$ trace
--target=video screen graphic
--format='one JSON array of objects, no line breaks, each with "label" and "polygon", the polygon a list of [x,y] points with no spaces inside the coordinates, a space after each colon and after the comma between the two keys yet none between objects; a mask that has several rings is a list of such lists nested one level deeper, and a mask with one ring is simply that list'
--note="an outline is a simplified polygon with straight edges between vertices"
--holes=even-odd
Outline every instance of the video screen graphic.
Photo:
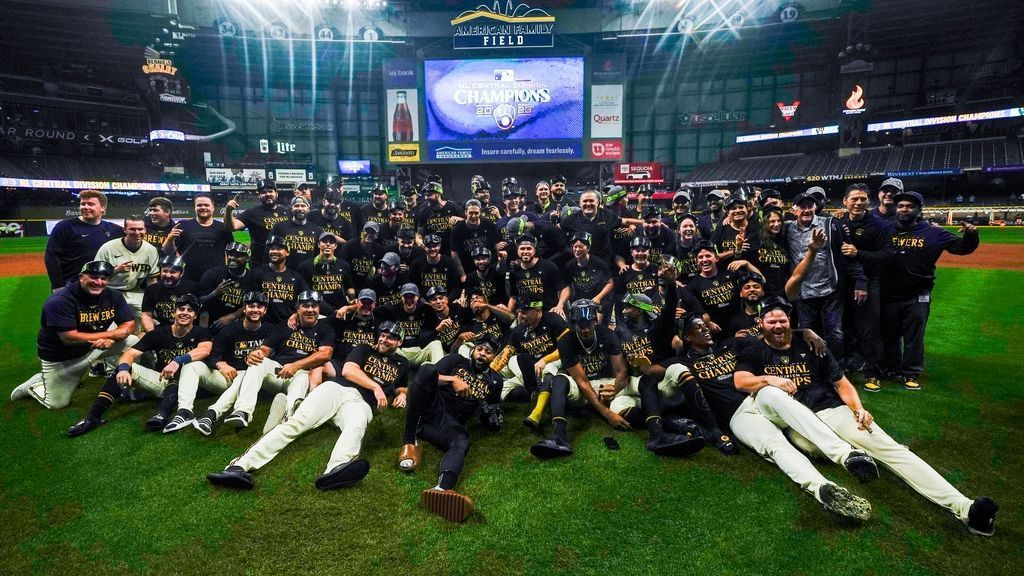
[{"label": "video screen graphic", "polygon": [[584,133],[584,60],[580,57],[520,58],[473,60],[429,60],[424,62],[426,122],[426,141],[431,142],[461,143],[487,141],[562,140],[582,140]]}]

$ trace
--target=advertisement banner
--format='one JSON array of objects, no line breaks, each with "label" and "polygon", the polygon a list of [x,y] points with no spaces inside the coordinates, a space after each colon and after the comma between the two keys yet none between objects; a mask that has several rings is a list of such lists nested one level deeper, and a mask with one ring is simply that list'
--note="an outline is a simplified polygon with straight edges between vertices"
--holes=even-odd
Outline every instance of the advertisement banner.
[{"label": "advertisement banner", "polygon": [[622,140],[592,140],[590,147],[590,154],[592,159],[599,160],[614,160],[622,158]]},{"label": "advertisement banner", "polygon": [[385,129],[388,145],[388,161],[392,163],[412,163],[421,161],[420,144],[422,126],[418,85],[420,63],[411,59],[392,59],[384,62],[383,71],[383,84],[385,91]]},{"label": "advertisement banner", "polygon": [[58,129],[23,127],[8,126],[0,128],[0,135],[28,140],[51,140],[73,142],[86,142],[96,144],[104,144],[143,145],[150,141],[144,136],[126,136]]},{"label": "advertisement banner", "polygon": [[266,175],[279,183],[300,183],[314,180],[314,175],[312,169],[298,168],[269,168]]},{"label": "advertisement banner", "polygon": [[714,112],[703,113],[695,112],[687,112],[679,115],[679,123],[681,127],[696,127],[714,124],[741,123],[746,122],[748,118],[746,112],[742,111],[718,111]]},{"label": "advertisement banner", "polygon": [[439,162],[462,162],[469,161],[498,162],[528,158],[532,160],[552,160],[583,159],[581,141],[560,140],[554,141],[505,142],[468,142],[455,145],[428,143],[427,160]]},{"label": "advertisement banner", "polygon": [[0,187],[24,188],[59,189],[84,189],[135,191],[170,192],[210,192],[210,185],[202,184],[156,183],[127,182],[58,180],[0,177]]},{"label": "advertisement banner", "polygon": [[421,161],[420,145],[413,143],[411,144],[388,144],[388,161],[394,163],[412,163]]},{"label": "advertisement banner", "polygon": [[592,74],[591,72],[592,85],[617,84],[624,84],[626,77],[626,59],[625,54],[610,54],[602,55],[592,56]]},{"label": "advertisement banner", "polygon": [[659,184],[665,182],[662,173],[662,166],[660,162],[648,162],[644,163],[624,163],[618,164],[614,179],[615,184]]},{"label": "advertisement banner", "polygon": [[593,85],[591,89],[591,138],[622,138],[623,134],[622,118],[623,114],[623,85]]},{"label": "advertisement banner", "polygon": [[259,179],[266,178],[266,173],[264,169],[260,168],[206,168],[206,178],[208,183],[216,185],[255,185]]},{"label": "advertisement banner", "polygon": [[389,112],[389,129],[387,133],[388,142],[414,142],[419,141],[419,110],[418,89],[387,89],[386,94],[386,108]]},{"label": "advertisement banner", "polygon": [[493,7],[481,4],[474,9],[465,11],[450,21],[453,28],[453,49],[506,48],[536,48],[553,47],[553,36],[555,17],[541,9],[531,7],[524,3],[509,3],[494,2]]},{"label": "advertisement banner", "polygon": [[23,237],[25,233],[25,220],[15,220],[13,221],[0,221],[0,237],[8,238],[11,237]]}]

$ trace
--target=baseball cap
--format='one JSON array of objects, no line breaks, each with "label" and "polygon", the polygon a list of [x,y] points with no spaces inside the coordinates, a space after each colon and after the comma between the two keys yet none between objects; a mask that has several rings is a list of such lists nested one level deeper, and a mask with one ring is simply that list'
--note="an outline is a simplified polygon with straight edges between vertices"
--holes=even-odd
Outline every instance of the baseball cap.
[{"label": "baseball cap", "polygon": [[558,175],[553,178],[552,178],[551,182],[552,184],[559,183],[565,184],[567,181],[566,177],[562,175]]},{"label": "baseball cap", "polygon": [[382,192],[387,193],[388,191],[387,187],[382,183],[378,182],[373,185],[371,189],[371,193],[377,193]]},{"label": "baseball cap", "polygon": [[418,295],[420,294],[418,286],[415,284],[410,282],[402,285],[400,289],[400,293],[402,296],[409,295]]},{"label": "baseball cap", "polygon": [[582,231],[578,231],[573,234],[571,238],[571,243],[575,243],[577,241],[583,242],[585,245],[590,246],[592,245],[592,234],[588,232]]},{"label": "baseball cap", "polygon": [[392,252],[388,252],[383,255],[379,263],[389,267],[398,267],[401,263],[401,259],[396,253]]},{"label": "baseball cap", "polygon": [[316,291],[312,290],[307,290],[298,294],[296,300],[296,304],[313,303],[319,305],[322,301],[320,293]]},{"label": "baseball cap", "polygon": [[183,306],[190,306],[194,312],[198,313],[201,309],[200,301],[194,294],[185,294],[178,297],[175,302],[175,308]]},{"label": "baseball cap", "polygon": [[753,272],[745,271],[737,276],[735,282],[735,286],[738,294],[743,286],[747,283],[753,281],[759,284],[763,289],[766,284],[765,278],[761,275]]},{"label": "baseball cap", "polygon": [[336,235],[330,232],[326,232],[321,233],[318,239],[319,242],[337,243],[337,239]]},{"label": "baseball cap", "polygon": [[491,187],[490,183],[486,180],[480,180],[477,185],[477,191],[490,191]]},{"label": "baseball cap", "polygon": [[[177,257],[169,255],[162,258],[159,263],[159,268],[171,268],[180,271],[184,269],[185,265],[184,261]],[[90,262],[85,265],[88,266],[94,262]],[[83,267],[83,272],[85,271],[85,267]],[[112,273],[112,267],[111,269],[111,275]]]},{"label": "baseball cap", "polygon": [[80,273],[95,276],[104,276],[108,278],[114,274],[114,269],[112,265],[105,261],[96,260],[85,263],[81,268]]},{"label": "baseball cap", "polygon": [[398,239],[405,240],[414,240],[416,236],[414,230],[407,228],[402,228],[398,230],[396,235]]},{"label": "baseball cap", "polygon": [[523,234],[526,228],[526,222],[524,219],[517,217],[512,217],[507,223],[505,228],[509,238],[515,238]]},{"label": "baseball cap", "polygon": [[380,333],[388,333],[390,334],[399,340],[403,340],[405,336],[404,331],[398,323],[391,321],[385,321],[380,324],[378,331]]},{"label": "baseball cap", "polygon": [[235,242],[229,242],[225,247],[225,253],[234,253],[241,254],[247,256],[251,255],[251,251],[249,246],[243,243]]},{"label": "baseball cap", "polygon": [[440,286],[434,286],[429,288],[426,294],[426,298],[428,301],[432,299],[438,295],[442,295],[447,296],[448,292],[444,287]]},{"label": "baseball cap", "polygon": [[536,238],[531,234],[527,233],[519,237],[517,241],[517,246],[524,244],[528,244],[532,246],[536,246],[537,242]]},{"label": "baseball cap", "polygon": [[443,194],[443,189],[440,183],[434,182],[427,182],[422,188],[422,192],[424,195],[433,194]]},{"label": "baseball cap", "polygon": [[677,200],[681,198],[685,199],[687,204],[688,203],[692,202],[692,195],[689,189],[680,189],[675,192],[672,200],[675,204]]},{"label": "baseball cap", "polygon": [[336,189],[334,190],[330,190],[324,194],[324,199],[333,202],[342,202],[344,199],[344,195],[342,191]]},{"label": "baseball cap", "polygon": [[357,300],[369,300],[373,302],[377,302],[377,296],[376,292],[372,289],[368,288],[363,288],[365,289],[360,290],[357,296]]},{"label": "baseball cap", "polygon": [[763,316],[769,312],[776,309],[780,309],[785,311],[787,315],[791,315],[793,308],[791,304],[782,297],[773,296],[764,299],[758,306],[758,316]]},{"label": "baseball cap", "polygon": [[807,189],[806,193],[819,199],[819,200],[823,200],[827,198],[826,191],[821,186],[815,186]]},{"label": "baseball cap", "polygon": [[613,204],[628,194],[625,188],[615,185],[609,185],[603,188],[604,201],[606,205]]},{"label": "baseball cap", "polygon": [[371,231],[375,234],[379,234],[380,230],[379,224],[375,222],[371,221],[367,221],[363,226],[363,231]]},{"label": "baseball cap", "polygon": [[711,252],[717,256],[718,252],[717,248],[710,242],[706,240],[701,240],[695,245],[693,253],[696,254],[701,251],[706,250]]},{"label": "baseball cap", "polygon": [[425,246],[439,246],[442,244],[442,240],[440,236],[435,234],[429,234],[423,238],[423,242]]},{"label": "baseball cap", "polygon": [[817,197],[808,190],[799,194],[794,198],[793,203],[794,206],[798,206],[802,201],[809,200],[817,204],[819,200]]},{"label": "baseball cap", "polygon": [[709,199],[713,197],[716,197],[724,201],[730,194],[728,190],[722,189],[714,189],[707,194],[707,198]]},{"label": "baseball cap", "polygon": [[688,213],[681,216],[678,221],[680,224],[685,220],[689,220],[693,221],[695,225],[698,223],[698,217],[694,214]]},{"label": "baseball cap", "polygon": [[243,304],[256,303],[263,304],[264,306],[269,305],[269,300],[268,296],[264,293],[260,291],[249,291],[244,294],[243,299]]},{"label": "baseball cap", "polygon": [[401,194],[404,196],[414,196],[418,194],[418,193],[415,187],[411,185],[405,185],[402,189]]},{"label": "baseball cap", "polygon": [[763,207],[767,201],[772,198],[781,199],[781,194],[778,190],[769,188],[762,191],[759,201],[760,205]]},{"label": "baseball cap", "polygon": [[741,188],[737,190],[732,194],[729,197],[725,203],[725,207],[728,208],[738,204],[746,204],[748,197]]},{"label": "baseball cap", "polygon": [[493,353],[497,353],[500,348],[500,343],[498,339],[494,334],[488,333],[484,333],[476,338],[474,342],[476,346],[486,346],[490,348]]},{"label": "baseball cap", "polygon": [[627,294],[624,296],[622,301],[624,305],[635,307],[643,311],[652,319],[656,317],[658,313],[654,306],[652,299],[648,296],[639,292],[638,294]]},{"label": "baseball cap", "polygon": [[885,188],[890,187],[894,188],[899,191],[904,191],[904,185],[901,179],[895,178],[888,178],[881,183],[880,190]]},{"label": "baseball cap", "polygon": [[919,208],[924,206],[924,199],[922,195],[915,191],[900,191],[899,193],[895,194],[893,198],[895,202],[898,202],[904,200],[918,203]]},{"label": "baseball cap", "polygon": [[397,213],[402,213],[406,212],[404,206],[399,205],[395,205],[390,208],[388,212],[391,216]]},{"label": "baseball cap", "polygon": [[257,180],[257,186],[256,184],[257,191],[262,191],[266,189],[272,189],[276,190],[277,186],[275,181],[269,178],[265,178]]},{"label": "baseball cap", "polygon": [[645,236],[635,236],[630,242],[630,249],[645,248],[649,249],[652,245],[651,241]]},{"label": "baseball cap", "polygon": [[275,246],[280,247],[288,248],[286,241],[284,236],[274,234],[268,237],[266,243],[266,247],[270,248]]},{"label": "baseball cap", "polygon": [[646,220],[654,218],[660,220],[662,216],[662,211],[656,206],[653,205],[646,207],[643,213],[643,219]]},{"label": "baseball cap", "polygon": [[485,258],[489,259],[492,254],[488,248],[484,247],[476,247],[471,252],[471,257],[475,259],[476,258]]},{"label": "baseball cap", "polygon": [[516,309],[538,309],[542,310],[544,306],[543,300],[530,296],[526,296],[516,301]]}]

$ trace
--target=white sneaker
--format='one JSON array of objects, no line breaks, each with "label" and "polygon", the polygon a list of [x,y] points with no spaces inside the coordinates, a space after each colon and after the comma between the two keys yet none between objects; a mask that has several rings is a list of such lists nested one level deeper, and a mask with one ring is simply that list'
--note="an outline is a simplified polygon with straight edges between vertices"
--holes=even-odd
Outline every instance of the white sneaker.
[{"label": "white sneaker", "polygon": [[267,433],[279,424],[285,420],[287,405],[287,396],[283,393],[277,393],[271,404],[267,420],[263,429],[263,434]]},{"label": "white sneaker", "polygon": [[12,392],[10,398],[13,401],[32,396],[31,388],[41,382],[42,382],[42,375],[37,373],[28,380],[15,388]]}]

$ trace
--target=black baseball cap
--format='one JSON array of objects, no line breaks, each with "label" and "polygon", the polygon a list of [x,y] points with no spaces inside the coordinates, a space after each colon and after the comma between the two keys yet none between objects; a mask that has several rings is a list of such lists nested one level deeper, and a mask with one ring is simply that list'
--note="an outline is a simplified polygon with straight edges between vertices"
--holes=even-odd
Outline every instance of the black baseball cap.
[{"label": "black baseball cap", "polygon": [[386,333],[390,334],[399,340],[404,340],[405,334],[403,329],[398,323],[391,321],[385,321],[380,324],[378,331],[380,333]]},{"label": "black baseball cap", "polygon": [[630,249],[641,248],[646,248],[648,249],[652,247],[651,241],[645,236],[635,236],[630,242]]},{"label": "black baseball cap", "polygon": [[479,259],[485,258],[490,259],[492,255],[490,250],[485,247],[476,247],[471,252],[471,257],[475,259],[481,258]]},{"label": "black baseball cap", "polygon": [[[162,258],[159,263],[159,268],[171,268],[180,271],[184,270],[185,265],[184,261],[177,257],[171,255],[167,255]],[[87,265],[93,263],[88,263]]]},{"label": "black baseball cap", "polygon": [[257,191],[262,191],[266,189],[272,189],[277,190],[277,184],[273,179],[267,178],[257,180],[257,186],[256,184]]},{"label": "black baseball cap", "polygon": [[567,180],[565,176],[561,175],[558,175],[551,179],[551,184],[559,183],[564,184],[568,181]]},{"label": "black baseball cap", "polygon": [[924,199],[922,195],[915,191],[901,191],[896,194],[893,197],[894,202],[907,201],[915,202],[920,207],[924,207]]},{"label": "black baseball cap", "polygon": [[199,300],[194,294],[185,294],[176,298],[175,304],[175,308],[183,306],[189,306],[197,314],[201,311],[201,305]]},{"label": "black baseball cap", "polygon": [[476,338],[474,342],[476,346],[486,346],[490,348],[494,354],[500,350],[500,342],[494,334],[488,333],[484,333]]},{"label": "black baseball cap", "polygon": [[276,246],[281,247],[288,249],[288,247],[284,236],[276,234],[268,236],[266,243],[266,247],[268,248]]},{"label": "black baseball cap", "polygon": [[517,300],[516,305],[516,309],[536,309],[543,310],[544,306],[543,300],[528,295]]},{"label": "black baseball cap", "polygon": [[763,299],[758,306],[758,316],[762,317],[772,310],[780,309],[784,311],[788,316],[792,314],[793,306],[788,301],[781,297],[775,296]]},{"label": "black baseball cap", "polygon": [[307,290],[297,294],[296,303],[298,305],[306,303],[314,303],[319,306],[322,302],[322,298],[319,292],[311,290]]},{"label": "black baseball cap", "polygon": [[87,274],[93,276],[104,276],[108,278],[114,274],[114,267],[108,262],[99,260],[96,260],[85,263],[82,267],[80,271],[81,274]]},{"label": "black baseball cap", "polygon": [[435,296],[440,295],[447,296],[448,294],[447,290],[441,286],[433,286],[427,290],[426,295],[426,300],[432,300]]},{"label": "black baseball cap", "polygon": [[442,240],[440,236],[435,234],[429,234],[423,238],[423,244],[426,246],[438,246],[442,245]]},{"label": "black baseball cap", "polygon": [[269,305],[269,299],[267,295],[260,291],[248,291],[243,297],[243,304],[257,303],[265,306]]},{"label": "black baseball cap", "polygon": [[338,240],[336,235],[331,232],[326,231],[322,232],[318,238],[318,242],[324,242],[336,244]]},{"label": "black baseball cap", "polygon": [[583,243],[588,246],[592,246],[592,234],[588,232],[582,231],[578,231],[573,234],[571,238],[571,244],[579,241]]}]

